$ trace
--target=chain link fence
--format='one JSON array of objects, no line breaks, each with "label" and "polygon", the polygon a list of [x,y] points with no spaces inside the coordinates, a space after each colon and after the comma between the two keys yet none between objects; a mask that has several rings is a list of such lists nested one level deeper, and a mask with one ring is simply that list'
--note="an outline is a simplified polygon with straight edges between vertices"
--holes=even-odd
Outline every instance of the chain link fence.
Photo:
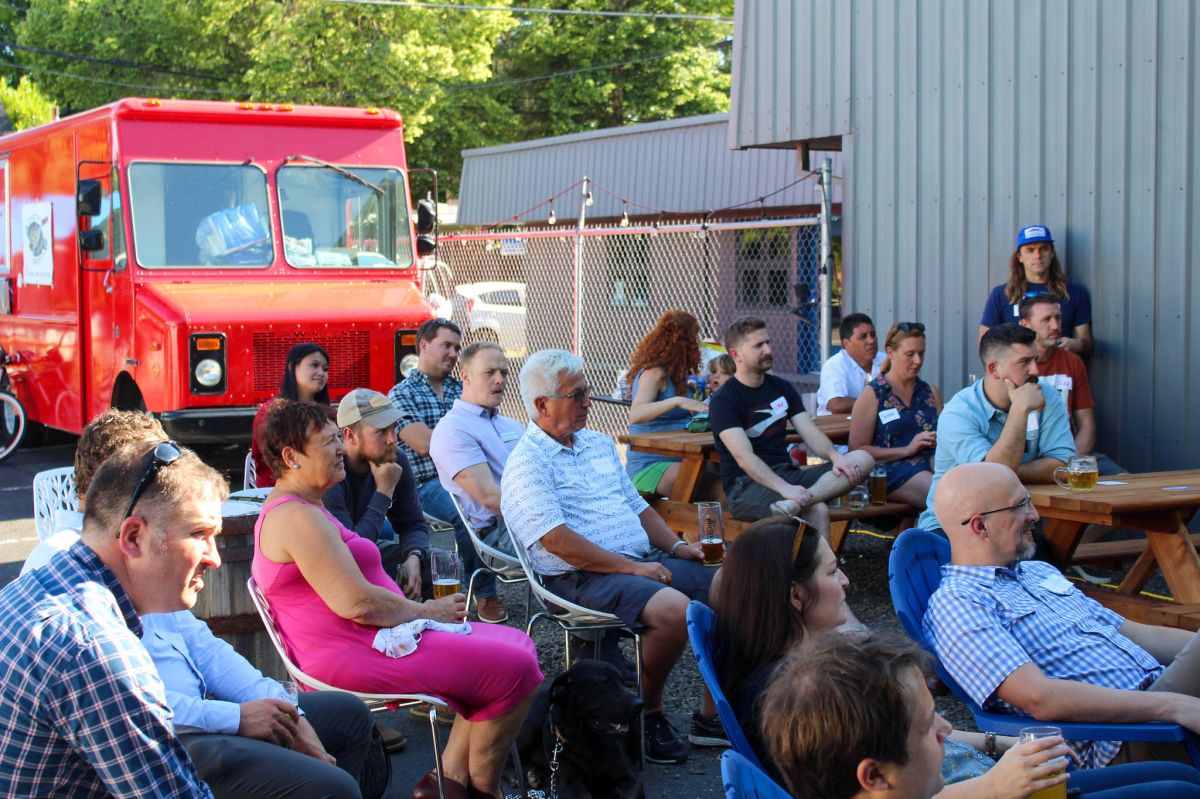
[{"label": "chain link fence", "polygon": [[[584,229],[459,232],[439,237],[436,265],[427,271],[423,289],[437,312],[462,326],[465,341],[492,340],[502,345],[512,363],[514,375],[501,412],[523,421],[526,417],[515,377],[526,355],[549,347],[578,352],[585,359],[587,379],[597,393],[611,394],[633,348],[667,308],[683,308],[699,319],[702,337],[722,340],[726,327],[738,317],[752,315],[766,319],[771,334],[776,374],[803,374],[819,369],[817,267],[819,260],[819,226],[816,218],[735,222],[675,224],[652,227],[588,227]],[[626,408],[594,402],[589,426],[614,436],[628,431]]]}]

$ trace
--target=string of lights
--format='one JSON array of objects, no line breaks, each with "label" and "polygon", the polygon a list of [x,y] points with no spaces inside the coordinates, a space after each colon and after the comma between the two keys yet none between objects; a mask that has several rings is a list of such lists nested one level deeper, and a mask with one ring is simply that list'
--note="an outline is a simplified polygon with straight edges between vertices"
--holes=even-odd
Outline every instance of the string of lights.
[{"label": "string of lights", "polygon": [[389,6],[476,12],[506,12],[520,14],[537,14],[571,16],[630,18],[665,20],[693,21],[727,25],[732,25],[735,21],[729,17],[679,12],[644,12],[574,9],[559,9],[539,7],[469,5],[444,2],[429,2],[418,0],[324,0],[343,4]]}]

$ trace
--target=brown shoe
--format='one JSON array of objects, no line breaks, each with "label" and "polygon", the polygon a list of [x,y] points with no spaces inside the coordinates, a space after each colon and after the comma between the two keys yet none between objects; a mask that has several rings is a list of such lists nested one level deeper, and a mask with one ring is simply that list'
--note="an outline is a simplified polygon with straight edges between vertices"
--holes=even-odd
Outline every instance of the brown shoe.
[{"label": "brown shoe", "polygon": [[476,611],[480,621],[491,624],[498,624],[507,622],[509,617],[507,610],[497,596],[477,598],[476,605]]}]

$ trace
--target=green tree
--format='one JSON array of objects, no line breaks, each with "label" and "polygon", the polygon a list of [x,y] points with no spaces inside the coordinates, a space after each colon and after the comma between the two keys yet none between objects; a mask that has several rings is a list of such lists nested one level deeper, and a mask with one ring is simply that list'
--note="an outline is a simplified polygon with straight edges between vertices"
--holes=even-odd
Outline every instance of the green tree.
[{"label": "green tree", "polygon": [[6,78],[0,77],[0,101],[15,130],[22,130],[53,120],[55,105],[37,89],[34,83],[26,78],[22,78],[16,86],[11,85]]},{"label": "green tree", "polygon": [[[728,110],[730,77],[727,62],[718,45],[733,33],[731,26],[690,20],[614,17],[531,15],[527,22],[513,29],[498,51],[500,80],[511,82],[504,101],[520,115],[523,139]],[[574,0],[556,5],[572,9],[666,13],[679,11],[674,0]],[[687,4],[689,13],[732,16],[733,0],[692,0]]]}]

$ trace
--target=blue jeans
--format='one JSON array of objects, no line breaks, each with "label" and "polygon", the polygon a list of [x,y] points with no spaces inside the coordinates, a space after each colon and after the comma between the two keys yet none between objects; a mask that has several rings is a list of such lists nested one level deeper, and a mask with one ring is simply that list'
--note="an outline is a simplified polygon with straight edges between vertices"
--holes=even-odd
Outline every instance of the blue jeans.
[{"label": "blue jeans", "polygon": [[[483,567],[449,495],[442,486],[438,478],[434,477],[418,485],[418,494],[423,512],[452,525],[460,556],[463,562],[466,580],[476,570]],[[489,572],[480,575],[475,584],[475,592],[478,599],[496,596],[495,577]]]},{"label": "blue jeans", "polygon": [[1195,768],[1183,764],[1166,762],[1144,762],[1071,772],[1067,788],[1080,788],[1087,799],[1186,799],[1200,796],[1200,773]]}]

